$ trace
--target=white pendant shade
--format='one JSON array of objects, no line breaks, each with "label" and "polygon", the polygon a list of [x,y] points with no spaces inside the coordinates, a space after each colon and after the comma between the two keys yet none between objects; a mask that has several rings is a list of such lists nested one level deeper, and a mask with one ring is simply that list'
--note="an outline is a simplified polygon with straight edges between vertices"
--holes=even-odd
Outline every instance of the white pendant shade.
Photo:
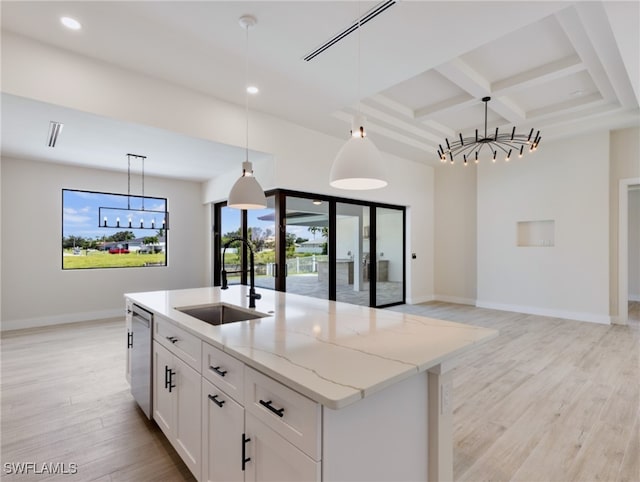
[{"label": "white pendant shade", "polygon": [[371,140],[366,137],[359,136],[350,138],[338,153],[333,163],[330,173],[330,185],[338,189],[359,190],[365,190],[378,189],[386,186],[387,184],[383,160],[381,154]]},{"label": "white pendant shade", "polygon": [[262,188],[252,173],[251,163],[246,161],[243,165],[243,175],[236,181],[231,190],[228,197],[228,207],[240,209],[263,209],[267,206],[265,194]]}]

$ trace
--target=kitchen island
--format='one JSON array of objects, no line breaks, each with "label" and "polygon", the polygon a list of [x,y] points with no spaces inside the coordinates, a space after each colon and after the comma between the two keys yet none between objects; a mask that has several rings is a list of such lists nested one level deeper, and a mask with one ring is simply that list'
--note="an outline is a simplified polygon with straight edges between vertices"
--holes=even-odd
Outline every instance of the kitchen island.
[{"label": "kitchen island", "polygon": [[[154,313],[153,416],[198,480],[452,480],[451,372],[456,356],[497,335],[493,330],[401,313],[265,290],[254,311],[248,308],[248,287],[234,285],[227,290],[206,288],[126,294],[127,303],[140,306]],[[214,326],[176,309],[223,303],[256,314],[248,320]],[[223,410],[234,414],[221,419]]]}]

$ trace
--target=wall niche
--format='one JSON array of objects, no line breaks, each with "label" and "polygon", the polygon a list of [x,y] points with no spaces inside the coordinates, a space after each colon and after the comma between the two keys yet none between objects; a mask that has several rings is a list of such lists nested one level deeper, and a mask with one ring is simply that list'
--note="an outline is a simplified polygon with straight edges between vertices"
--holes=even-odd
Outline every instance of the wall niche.
[{"label": "wall niche", "polygon": [[517,221],[517,247],[553,247],[555,244],[555,220],[537,220],[535,221]]}]

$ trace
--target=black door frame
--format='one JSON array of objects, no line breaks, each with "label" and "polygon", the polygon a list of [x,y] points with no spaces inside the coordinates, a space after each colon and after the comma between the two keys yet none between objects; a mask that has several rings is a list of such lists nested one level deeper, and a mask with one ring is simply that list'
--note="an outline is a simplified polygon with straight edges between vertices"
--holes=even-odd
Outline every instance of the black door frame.
[{"label": "black door frame", "polygon": [[[290,196],[299,198],[324,201],[328,203],[329,211],[328,262],[329,268],[329,300],[335,301],[337,288],[336,283],[336,203],[352,204],[369,207],[370,225],[369,251],[375,261],[377,250],[376,238],[377,228],[377,208],[383,208],[402,211],[403,232],[402,237],[403,248],[402,301],[381,305],[376,305],[376,282],[369,282],[369,306],[381,308],[398,305],[406,303],[406,207],[376,202],[359,200],[285,189],[272,189],[264,192],[267,197],[274,196],[275,218],[276,273],[274,286],[276,291],[286,292],[286,198]],[[228,204],[224,201],[213,204],[213,262],[214,266],[213,279],[214,286],[220,286],[221,254],[221,210]],[[247,285],[248,255],[246,248],[242,245],[242,266],[241,283]],[[241,217],[241,235],[246,238],[248,227],[248,220],[247,211],[243,209]],[[377,280],[377,262],[369,264],[369,280]]]}]

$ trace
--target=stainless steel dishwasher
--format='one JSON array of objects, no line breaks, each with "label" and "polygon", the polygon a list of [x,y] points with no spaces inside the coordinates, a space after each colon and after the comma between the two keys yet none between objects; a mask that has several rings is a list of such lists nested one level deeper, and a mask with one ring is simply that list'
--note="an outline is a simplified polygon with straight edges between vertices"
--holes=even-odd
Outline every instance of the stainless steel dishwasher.
[{"label": "stainless steel dishwasher", "polygon": [[132,334],[129,343],[131,351],[131,393],[147,417],[152,419],[152,392],[153,388],[152,375],[152,349],[153,327],[153,315],[154,314],[133,303],[132,324]]}]

